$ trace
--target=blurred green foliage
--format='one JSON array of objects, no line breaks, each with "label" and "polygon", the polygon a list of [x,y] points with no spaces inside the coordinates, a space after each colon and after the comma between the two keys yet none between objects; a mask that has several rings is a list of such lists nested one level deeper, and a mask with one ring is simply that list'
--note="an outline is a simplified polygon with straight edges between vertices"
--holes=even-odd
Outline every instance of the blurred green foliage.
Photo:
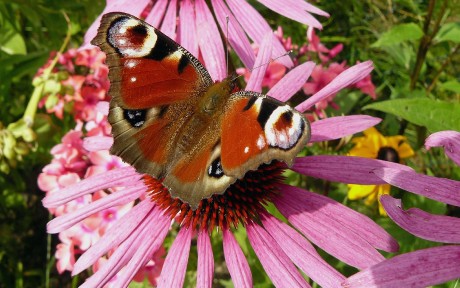
[{"label": "blurred green foliage", "polygon": [[[460,180],[460,170],[437,149],[426,152],[421,148],[427,135],[435,131],[452,129],[459,130],[460,65],[460,4],[458,0],[445,1],[377,0],[342,0],[339,5],[336,1],[315,1],[316,5],[332,15],[329,19],[318,17],[325,28],[318,33],[323,43],[329,47],[342,42],[344,47],[337,60],[352,64],[370,59],[374,61],[375,69],[372,78],[377,87],[377,103],[359,92],[341,93],[335,98],[341,110],[328,110],[329,115],[366,113],[385,119],[378,127],[385,135],[405,135],[418,153],[408,164],[421,173]],[[55,262],[47,257],[53,255],[56,239],[47,237],[45,230],[48,214],[41,204],[42,193],[37,186],[37,176],[50,159],[49,151],[72,126],[70,118],[60,122],[44,113],[36,117],[34,129],[37,133],[37,146],[8,173],[0,173],[0,287],[44,287],[46,282],[50,287],[74,287],[83,277],[71,279],[69,273],[58,275],[54,268]],[[71,23],[71,47],[79,47],[85,31],[104,7],[104,1],[79,0],[73,1],[48,0],[0,0],[0,122],[5,126],[18,120],[22,117],[33,89],[32,78],[49,57],[50,53],[59,49],[67,33],[67,23],[62,13],[67,13]],[[399,228],[387,218],[380,217],[377,212],[358,201],[346,202],[346,185],[337,185],[295,175],[287,175],[290,183],[306,185],[313,190],[326,185],[329,196],[373,218],[399,240],[403,252],[431,246],[434,244],[417,238]],[[286,37],[291,35],[294,43],[301,45],[306,41],[306,27],[276,14],[254,1],[249,1],[260,10],[273,27],[282,26]],[[460,215],[457,209],[394,189],[395,196],[402,198],[406,207],[416,206],[432,213]],[[244,234],[237,232],[236,237],[249,259],[255,282],[260,283],[257,287],[272,287]],[[225,267],[219,266],[223,259],[221,240],[212,239],[216,261],[216,275],[220,275],[219,287],[232,287]],[[344,153],[350,144],[331,142],[312,147],[308,154]],[[356,272],[324,253],[325,258],[348,276]],[[189,264],[188,284],[194,286],[196,258],[192,258]],[[144,287],[148,285],[132,283],[132,287]],[[454,287],[454,282],[441,287]],[[168,244],[174,236],[170,236]]]},{"label": "blurred green foliage", "polygon": [[[0,240],[0,287],[45,287],[48,266],[51,271],[50,287],[61,287],[71,284],[70,275],[58,276],[53,261],[47,259],[48,254],[53,255],[54,251],[47,253],[48,239],[46,232],[46,223],[49,219],[48,212],[40,203],[44,195],[37,187],[37,177],[41,170],[50,160],[50,150],[73,125],[70,118],[58,122],[47,114],[38,114],[35,119],[33,128],[37,135],[36,144],[29,147],[33,151],[22,157],[22,161],[16,161],[14,168],[7,173],[0,172]],[[67,33],[67,23],[63,13],[67,14],[71,22],[72,41],[69,48],[80,46],[85,30],[102,10],[105,4],[101,1],[78,0],[74,1],[46,0],[29,0],[5,1],[1,0],[0,8],[0,122],[4,127],[21,119],[34,88],[32,81],[39,68],[45,64],[52,51],[59,50]]]}]

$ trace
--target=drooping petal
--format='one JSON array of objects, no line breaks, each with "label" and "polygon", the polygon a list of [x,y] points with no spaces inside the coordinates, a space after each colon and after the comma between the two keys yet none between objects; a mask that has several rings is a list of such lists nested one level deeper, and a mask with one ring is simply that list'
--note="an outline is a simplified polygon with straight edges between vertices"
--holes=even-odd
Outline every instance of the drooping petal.
[{"label": "drooping petal", "polygon": [[260,67],[253,70],[247,84],[245,90],[257,92],[261,93],[262,89],[262,82],[268,65],[262,65],[269,62],[271,56],[272,44],[272,33],[268,33],[264,38],[261,45],[256,59],[253,67]]},{"label": "drooping petal", "polygon": [[131,188],[131,187],[113,193],[76,210],[72,212],[64,214],[51,220],[47,225],[47,233],[57,233],[69,228],[93,214],[109,208],[125,204],[135,200],[143,193],[146,191],[142,188],[138,187]]},{"label": "drooping petal", "polygon": [[426,287],[446,282],[460,277],[460,246],[443,246],[439,247],[431,248],[400,255],[380,263],[365,270],[361,271],[347,279],[342,285],[344,287],[362,288],[375,287],[383,288],[402,287]]},{"label": "drooping petal", "polygon": [[177,8],[177,0],[169,0],[168,8],[166,9],[166,13],[163,20],[160,30],[166,35],[171,38],[171,39],[176,40],[176,32],[177,14],[176,16]]},{"label": "drooping petal", "polygon": [[194,8],[190,0],[185,0],[180,3],[179,15],[180,27],[180,44],[186,49],[193,55],[198,58],[199,54],[197,37],[196,36],[196,20]]},{"label": "drooping petal", "polygon": [[109,150],[113,143],[113,139],[112,137],[104,136],[91,136],[83,139],[83,147],[87,150],[91,152],[105,150]]},{"label": "drooping petal", "polygon": [[428,198],[443,202],[451,205],[460,206],[460,182],[451,179],[441,178],[419,174],[413,171],[403,171],[396,169],[382,167],[372,171],[372,173],[386,182],[392,185],[416,194],[424,196]]},{"label": "drooping petal", "polygon": [[49,193],[42,201],[44,207],[49,208],[54,208],[64,204],[84,195],[101,190],[118,186],[132,186],[135,184],[143,185],[140,181],[141,175],[136,172],[132,167],[123,167],[121,168],[115,169],[105,172],[102,176],[101,174],[92,176],[74,184],[66,187],[54,193]]},{"label": "drooping petal", "polygon": [[312,135],[311,136],[310,142],[316,142],[327,141],[337,139],[363,131],[370,127],[374,126],[382,121],[381,119],[365,115],[352,115],[350,116],[340,116],[323,119],[315,121],[311,124]]},{"label": "drooping petal", "polygon": [[[133,256],[129,261],[122,273],[115,283],[114,288],[119,288],[128,287],[129,284],[139,270],[141,268],[145,266],[152,258],[155,253],[156,253],[163,243],[165,238],[169,231],[168,227],[170,223],[169,219],[166,217],[162,217],[160,221],[156,221],[149,227],[144,228],[147,232],[143,237],[142,241],[136,250]],[[156,235],[151,233],[151,230],[156,230],[158,231]]]},{"label": "drooping petal", "polygon": [[281,248],[293,262],[297,266],[308,276],[322,287],[330,287],[332,288],[339,287],[341,282],[346,278],[337,271],[321,258],[312,245],[303,236],[287,225],[269,214],[265,214],[262,218],[262,222],[266,230],[276,241]]},{"label": "drooping petal", "polygon": [[[233,15],[222,0],[213,0],[212,3],[216,17],[217,21],[218,21],[222,31],[228,31],[228,40],[231,46],[239,57],[243,63],[247,68],[251,68],[254,66],[255,56],[254,52],[248,39],[242,28]],[[229,20],[227,23],[227,16]]]},{"label": "drooping petal", "polygon": [[164,15],[165,15],[167,6],[169,1],[156,1],[149,14],[146,18],[145,21],[151,25],[156,28],[159,28]]},{"label": "drooping petal", "polygon": [[335,78],[328,84],[318,92],[313,95],[305,101],[297,106],[296,107],[297,110],[303,112],[315,105],[317,103],[323,100],[331,95],[336,93],[340,90],[349,86],[361,80],[367,76],[372,71],[373,67],[372,61],[365,61],[367,62],[360,63],[353,66],[344,71]]},{"label": "drooping petal", "polygon": [[197,31],[199,46],[203,57],[204,63],[211,76],[215,81],[224,79],[227,75],[227,68],[226,66],[224,49],[220,33],[212,15],[206,3],[202,0],[196,0],[195,3],[196,18],[197,24]]},{"label": "drooping petal", "polygon": [[173,288],[177,287],[179,288],[183,287],[190,249],[192,232],[192,229],[189,229],[182,227],[179,232],[173,244],[170,248],[167,256],[165,260],[158,284],[158,288]]},{"label": "drooping petal", "polygon": [[163,216],[158,213],[154,213],[156,217],[152,214],[143,221],[141,223],[126,240],[121,243],[110,257],[107,263],[99,270],[89,278],[80,287],[85,288],[98,287],[102,287],[126,265],[134,257],[135,253],[142,254],[147,254],[149,246],[158,243],[161,245],[169,230],[169,219]]},{"label": "drooping petal", "polygon": [[394,251],[398,249],[398,243],[382,228],[365,216],[327,197],[295,187],[286,185],[282,185],[279,189],[283,192],[276,198],[274,202],[279,211],[300,231],[310,240],[324,250],[335,257],[352,266],[362,269],[370,266],[384,260],[384,257],[377,252],[374,247],[390,251]]},{"label": "drooping petal", "polygon": [[257,224],[251,223],[247,225],[247,236],[264,269],[276,287],[300,287],[311,287],[304,279],[294,265],[272,237],[260,226]]},{"label": "drooping petal", "polygon": [[292,170],[305,175],[326,180],[351,184],[374,185],[388,183],[370,172],[376,169],[383,167],[388,167],[404,171],[413,171],[410,167],[396,163],[379,160],[360,157],[330,155],[319,155],[315,156],[297,157],[291,169]]},{"label": "drooping petal", "polygon": [[212,248],[209,236],[206,231],[199,231],[197,239],[198,262],[197,273],[197,287],[208,288],[212,287],[214,268],[214,260]]},{"label": "drooping petal", "polygon": [[322,10],[303,0],[285,0],[292,3],[297,6],[298,6],[307,11],[315,14],[327,17],[331,16],[326,12]]},{"label": "drooping petal", "polygon": [[91,25],[87,31],[84,37],[84,42],[80,49],[85,49],[93,47],[89,42],[96,36],[98,27],[100,26],[100,21],[103,15],[107,13],[114,12],[124,12],[138,17],[148,4],[151,0],[142,0],[134,2],[129,0],[125,0],[117,1],[111,0],[113,1],[107,1],[107,4],[103,11],[98,17]]},{"label": "drooping petal", "polygon": [[428,150],[432,147],[437,147],[442,146],[446,155],[453,160],[456,164],[460,166],[460,132],[454,131],[441,131],[431,135],[426,139],[425,146]]},{"label": "drooping petal", "polygon": [[272,10],[284,16],[301,23],[311,26],[315,28],[322,29],[321,23],[317,20],[309,13],[304,10],[301,6],[296,5],[296,2],[292,1],[287,1],[288,3],[282,1],[274,0],[259,0],[259,2],[263,4]]},{"label": "drooping petal", "polygon": [[227,228],[222,231],[223,235],[223,248],[225,259],[225,261],[235,287],[249,288],[253,287],[253,284],[251,271],[247,261],[239,245],[232,234]]},{"label": "drooping petal", "polygon": [[145,219],[155,219],[157,214],[159,213],[158,209],[154,209],[154,203],[148,200],[145,200],[136,205],[120,219],[118,220],[119,224],[111,226],[99,240],[87,250],[84,254],[80,256],[75,264],[72,275],[76,275],[86,269],[111,249],[117,246],[134,233],[133,231],[137,229],[142,229],[142,227],[138,228],[141,222]]},{"label": "drooping petal", "polygon": [[310,61],[302,64],[298,66],[293,69],[288,73],[268,91],[267,95],[277,99],[280,101],[285,102],[289,100],[294,94],[300,90],[310,76],[316,63]]},{"label": "drooping petal", "polygon": [[433,241],[445,243],[460,243],[460,218],[445,216],[431,214],[416,208],[411,208],[407,210],[403,211],[401,200],[392,197],[388,195],[382,195],[380,200],[388,215],[395,223],[405,230],[418,237]]},{"label": "drooping petal", "polygon": [[[226,0],[227,4],[237,20],[241,25],[245,31],[254,42],[258,44],[262,42],[264,36],[268,33],[273,31],[268,24],[264,18],[260,15],[258,11],[254,9],[251,5],[244,0]],[[272,58],[275,58],[286,53],[286,50],[283,46],[279,39],[274,36],[273,45]],[[290,58],[291,57],[282,57],[275,60],[289,68],[293,66],[294,64]]]}]

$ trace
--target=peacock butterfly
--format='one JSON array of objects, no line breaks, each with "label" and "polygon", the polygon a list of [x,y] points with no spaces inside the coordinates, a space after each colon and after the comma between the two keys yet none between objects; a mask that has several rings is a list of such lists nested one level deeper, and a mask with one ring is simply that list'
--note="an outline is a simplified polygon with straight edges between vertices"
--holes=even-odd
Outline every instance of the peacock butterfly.
[{"label": "peacock butterfly", "polygon": [[229,78],[214,83],[206,69],[192,54],[157,29],[131,15],[117,12],[104,14],[96,37],[91,41],[107,54],[111,86],[109,92],[112,97],[108,119],[111,125],[114,142],[110,151],[135,167],[137,171],[163,180],[163,185],[168,188],[171,194],[196,209],[200,201],[215,194],[223,194],[228,186],[244,176],[247,171],[256,169],[264,163],[279,160],[291,165],[296,155],[306,144],[310,137],[310,126],[304,116],[286,104],[259,93],[244,91],[232,93],[235,81]]}]

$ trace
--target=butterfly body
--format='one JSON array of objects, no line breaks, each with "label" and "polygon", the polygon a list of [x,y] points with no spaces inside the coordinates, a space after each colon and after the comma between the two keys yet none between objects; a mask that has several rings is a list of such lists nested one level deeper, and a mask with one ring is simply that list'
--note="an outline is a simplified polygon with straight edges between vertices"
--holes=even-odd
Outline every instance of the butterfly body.
[{"label": "butterfly body", "polygon": [[276,159],[291,164],[295,156],[308,142],[310,135],[309,123],[304,116],[284,103],[258,93],[245,91],[233,93],[235,83],[230,78],[214,83],[206,70],[196,58],[168,37],[146,23],[130,15],[121,13],[110,13],[103,16],[98,34],[92,43],[100,47],[107,55],[111,85],[109,93],[112,97],[108,119],[111,124],[114,141],[111,152],[132,165],[140,172],[161,179],[173,197],[177,197],[195,209],[201,200],[216,194],[223,194],[227,187],[244,176],[247,171],[257,169],[260,165]]}]

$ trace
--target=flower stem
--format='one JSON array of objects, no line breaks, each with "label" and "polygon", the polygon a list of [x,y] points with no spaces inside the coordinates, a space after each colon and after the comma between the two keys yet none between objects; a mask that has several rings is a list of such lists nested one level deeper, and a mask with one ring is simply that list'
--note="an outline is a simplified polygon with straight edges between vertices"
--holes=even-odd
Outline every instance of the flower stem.
[{"label": "flower stem", "polygon": [[67,23],[67,31],[66,36],[63,43],[60,48],[60,49],[48,67],[46,68],[41,76],[42,80],[37,85],[34,90],[26,108],[25,112],[23,116],[23,120],[27,125],[28,127],[32,127],[39,102],[42,96],[46,81],[48,80],[54,68],[57,63],[59,58],[67,47],[71,37],[71,25],[70,20],[65,12],[62,13]]},{"label": "flower stem", "polygon": [[434,88],[437,82],[437,81],[444,70],[449,64],[455,55],[457,55],[457,53],[460,49],[460,45],[457,45],[454,49],[452,53],[449,54],[449,55],[444,61],[441,66],[441,67],[436,73],[430,85],[427,89],[427,94],[429,94]]},{"label": "flower stem", "polygon": [[419,44],[416,61],[411,77],[410,90],[414,90],[422,68],[426,58],[426,56],[434,38],[438,32],[440,28],[440,24],[446,10],[448,2],[449,1],[445,0],[442,5],[441,10],[436,21],[431,34],[429,33],[429,29],[433,14],[436,0],[430,0],[428,8],[428,13],[425,19],[423,30],[424,30],[424,34]]}]

